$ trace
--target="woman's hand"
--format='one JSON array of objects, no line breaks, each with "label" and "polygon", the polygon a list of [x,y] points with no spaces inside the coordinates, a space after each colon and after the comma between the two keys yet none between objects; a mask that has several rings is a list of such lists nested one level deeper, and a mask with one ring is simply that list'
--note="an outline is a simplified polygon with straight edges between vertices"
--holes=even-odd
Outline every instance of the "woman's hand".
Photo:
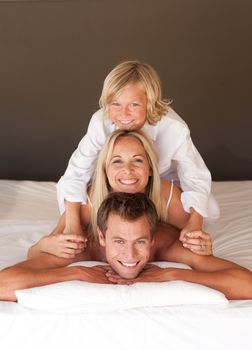
[{"label": "woman's hand", "polygon": [[200,255],[212,255],[212,240],[210,234],[207,233],[201,230],[194,230],[196,231],[188,232],[180,236],[180,240],[185,248],[187,248],[193,252]]},{"label": "woman's hand", "polygon": [[38,242],[39,246],[41,252],[45,252],[64,258],[74,258],[78,254],[85,250],[87,243],[87,239],[83,235],[77,234],[66,234],[54,234],[42,237],[40,241]]}]

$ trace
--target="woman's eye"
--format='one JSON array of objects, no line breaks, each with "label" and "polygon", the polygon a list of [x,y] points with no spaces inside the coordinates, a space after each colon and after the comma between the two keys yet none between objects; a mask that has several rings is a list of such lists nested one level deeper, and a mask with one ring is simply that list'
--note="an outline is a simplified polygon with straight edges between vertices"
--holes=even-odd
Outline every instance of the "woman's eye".
[{"label": "woman's eye", "polygon": [[119,159],[114,159],[112,162],[112,164],[120,164],[123,162]]},{"label": "woman's eye", "polygon": [[132,108],[133,107],[135,107],[139,106],[139,104],[135,102],[133,103],[131,103]]},{"label": "woman's eye", "polygon": [[140,158],[135,158],[134,161],[136,163],[143,163],[143,160]]},{"label": "woman's eye", "polygon": [[119,107],[120,105],[120,104],[116,102],[112,102],[111,105],[115,107]]}]

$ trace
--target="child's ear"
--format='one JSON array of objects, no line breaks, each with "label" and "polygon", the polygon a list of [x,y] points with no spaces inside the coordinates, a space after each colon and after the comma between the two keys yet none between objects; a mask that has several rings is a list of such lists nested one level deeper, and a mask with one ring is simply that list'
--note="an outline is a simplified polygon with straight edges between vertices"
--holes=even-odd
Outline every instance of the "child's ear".
[{"label": "child's ear", "polygon": [[100,245],[103,247],[105,247],[105,237],[101,230],[98,228],[97,229],[98,237]]}]

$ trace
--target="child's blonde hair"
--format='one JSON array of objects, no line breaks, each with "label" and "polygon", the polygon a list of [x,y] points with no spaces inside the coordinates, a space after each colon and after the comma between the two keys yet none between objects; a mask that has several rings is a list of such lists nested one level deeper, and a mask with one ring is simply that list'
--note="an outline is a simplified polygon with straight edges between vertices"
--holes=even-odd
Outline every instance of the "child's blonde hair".
[{"label": "child's blonde hair", "polygon": [[148,184],[145,190],[146,195],[152,200],[155,205],[158,215],[160,221],[166,221],[166,211],[163,198],[161,195],[161,184],[158,166],[158,156],[154,144],[144,132],[140,131],[127,131],[117,130],[111,134],[102,148],[99,154],[95,173],[92,182],[90,193],[90,198],[92,207],[91,214],[91,223],[89,232],[96,237],[97,229],[97,212],[102,202],[111,190],[107,176],[107,170],[112,157],[114,146],[117,140],[121,137],[135,137],[142,145],[146,154],[152,174],[149,178]]},{"label": "child's blonde hair", "polygon": [[101,96],[99,102],[100,107],[104,109],[104,113],[107,117],[109,106],[112,101],[128,84],[141,83],[146,92],[147,102],[147,120],[150,125],[155,125],[167,112],[171,101],[163,100],[161,94],[161,85],[159,77],[155,70],[150,65],[135,60],[133,61],[125,61],[119,64],[109,73],[105,79]]}]

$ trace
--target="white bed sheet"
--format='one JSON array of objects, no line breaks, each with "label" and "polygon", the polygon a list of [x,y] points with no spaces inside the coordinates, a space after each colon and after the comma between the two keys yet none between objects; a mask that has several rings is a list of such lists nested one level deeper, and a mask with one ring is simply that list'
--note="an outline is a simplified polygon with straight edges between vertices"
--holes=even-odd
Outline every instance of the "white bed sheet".
[{"label": "white bed sheet", "polygon": [[[73,312],[64,314],[55,312],[51,313],[26,309],[15,303],[9,302],[0,302],[0,348],[5,350],[28,349],[67,349],[71,348],[106,349],[137,349],[142,350],[185,349],[189,350],[202,349],[211,350],[234,349],[251,350],[252,301],[231,301],[228,305],[210,306],[182,305],[158,308],[142,308],[117,312],[99,313],[83,313]],[[27,248],[55,225],[58,215],[55,184],[50,182],[15,181],[1,180],[0,185],[1,200],[0,205],[0,268],[6,267],[19,261],[25,259]],[[213,190],[221,208],[221,219],[209,228],[214,240],[214,249],[215,255],[232,260],[252,270],[252,180],[242,182],[224,182],[214,183]]]}]

